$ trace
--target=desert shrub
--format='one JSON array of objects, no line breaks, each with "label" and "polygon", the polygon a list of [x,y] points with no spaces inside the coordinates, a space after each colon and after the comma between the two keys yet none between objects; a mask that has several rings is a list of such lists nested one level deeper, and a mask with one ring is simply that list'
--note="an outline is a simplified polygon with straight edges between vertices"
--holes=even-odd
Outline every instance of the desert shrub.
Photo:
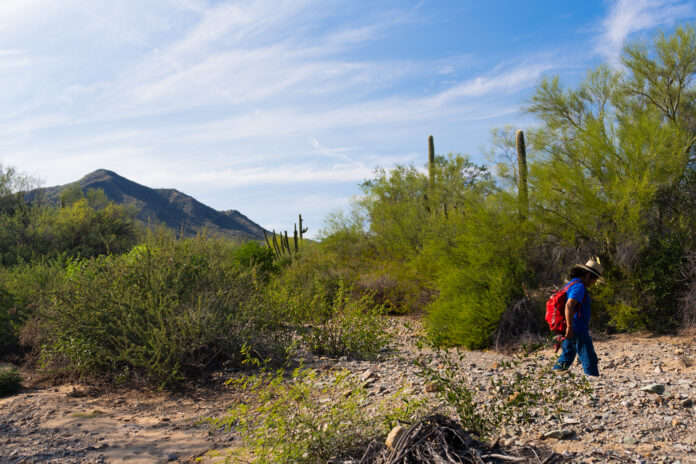
[{"label": "desert shrub", "polygon": [[303,339],[314,353],[335,356],[345,355],[357,358],[371,358],[389,343],[390,337],[386,330],[387,321],[384,317],[385,311],[382,306],[375,306],[370,297],[366,295],[356,299],[351,297],[349,288],[341,281],[335,295],[330,299],[320,297],[315,299],[310,329],[303,334]]},{"label": "desert shrub", "polygon": [[437,277],[438,296],[428,308],[427,324],[431,339],[438,343],[463,345],[470,349],[487,347],[503,314],[511,302],[524,296],[523,283],[534,278],[526,266],[524,254],[528,234],[516,214],[509,214],[509,208],[499,198],[484,198],[477,208],[472,207],[460,215],[451,215],[440,226],[442,240],[435,239],[429,243],[424,253],[430,260],[438,262]]},{"label": "desert shrub", "polygon": [[18,333],[17,326],[22,323],[14,307],[14,301],[11,295],[4,289],[0,286],[0,355],[4,355],[12,351],[16,350],[18,343]]},{"label": "desert shrub", "polygon": [[405,314],[414,313],[427,306],[432,297],[433,290],[424,283],[416,268],[412,266],[400,266],[389,263],[383,263],[381,268],[365,271],[356,276],[355,289],[362,295],[367,295],[373,300],[374,304],[383,306],[390,314]]},{"label": "desert shrub", "polygon": [[434,385],[437,393],[444,403],[455,411],[463,427],[483,437],[493,436],[502,425],[531,423],[538,414],[555,416],[559,418],[565,413],[564,406],[570,404],[570,401],[584,397],[591,398],[592,389],[588,381],[571,373],[559,375],[554,371],[548,361],[534,353],[539,346],[523,346],[523,350],[509,361],[500,363],[500,374],[490,378],[490,385],[485,388],[494,394],[493,401],[482,401],[481,396],[487,394],[480,391],[480,386],[471,385],[463,373],[466,354],[458,351],[454,353],[441,351],[436,351],[437,369],[425,356],[416,361],[421,370],[419,375]]},{"label": "desert shrub", "polygon": [[259,278],[264,280],[268,279],[271,274],[278,271],[278,267],[275,261],[274,253],[272,249],[261,245],[256,241],[249,241],[236,248],[232,255],[235,262],[240,266],[255,270]]},{"label": "desert shrub", "polygon": [[21,389],[21,376],[16,368],[4,369],[6,368],[0,368],[0,396],[4,396],[13,394],[17,392]]},{"label": "desert shrub", "polygon": [[34,247],[38,255],[51,256],[61,253],[74,257],[89,257],[112,253],[117,254],[126,252],[136,244],[137,236],[134,220],[136,211],[133,207],[120,205],[108,201],[101,190],[90,190],[86,197],[78,187],[81,198],[63,204],[58,208],[48,206],[41,208],[34,225],[35,235]]},{"label": "desert shrub", "polygon": [[685,326],[692,327],[696,326],[696,252],[691,252],[687,257],[685,263],[682,268],[682,274],[686,284],[686,288],[680,299],[680,311],[683,322]]},{"label": "desert shrub", "polygon": [[46,366],[62,367],[88,374],[99,373],[122,376],[124,372],[137,374],[162,387],[172,386],[224,359],[235,359],[243,345],[248,344],[261,356],[278,354],[266,333],[273,330],[275,319],[272,314],[263,313],[264,307],[257,299],[258,290],[250,272],[238,269],[231,261],[229,244],[201,237],[177,240],[169,234],[161,233],[122,256],[106,256],[70,262],[66,270],[67,284],[55,294],[55,301],[47,314],[52,326],[51,340],[44,347],[43,361]]},{"label": "desert shrub", "polygon": [[304,314],[312,310],[312,302],[319,294],[331,299],[337,290],[340,279],[351,282],[350,272],[344,269],[340,260],[336,259],[331,253],[325,253],[319,245],[309,245],[300,250],[300,253],[294,256],[292,261],[283,266],[282,271],[274,281],[274,285],[283,287],[296,297],[300,299],[301,313]]},{"label": "desert shrub", "polygon": [[[0,355],[12,355],[24,351],[30,351],[39,347],[42,341],[42,331],[35,327],[41,323],[40,313],[50,305],[52,293],[64,282],[64,269],[66,261],[60,257],[54,260],[40,259],[30,263],[21,263],[11,267],[0,267],[0,334]],[[27,331],[28,326],[34,327]]]},{"label": "desert shrub", "polygon": [[277,283],[269,287],[266,294],[266,303],[270,310],[281,315],[281,319],[290,323],[298,329],[297,333],[302,344],[316,354],[335,356],[350,356],[356,358],[372,358],[392,339],[386,329],[388,321],[384,318],[385,312],[383,307],[375,304],[369,294],[353,298],[351,288],[340,279],[334,288],[333,283],[316,280],[310,294],[305,294],[293,287]]},{"label": "desert shrub", "polygon": [[528,294],[523,297],[512,301],[501,316],[500,320],[491,338],[491,345],[496,349],[502,349],[510,345],[522,343],[533,343],[548,333],[548,327],[544,320],[545,309],[543,306],[546,301],[535,301]]},{"label": "desert shrub", "polygon": [[20,175],[13,169],[0,167],[0,265],[11,266],[45,257],[57,257],[61,255],[87,257],[103,254],[125,252],[135,244],[137,237],[134,221],[136,211],[133,207],[114,204],[108,200],[102,190],[89,190],[86,196],[77,184],[68,188],[62,197],[63,201],[60,205],[43,204],[40,192],[32,192],[30,204],[25,197],[26,190],[35,186],[32,180]]},{"label": "desert shrub", "polygon": [[266,371],[249,377],[243,376],[230,380],[231,384],[246,393],[245,401],[233,405],[220,419],[209,419],[210,423],[217,427],[235,430],[241,436],[242,448],[231,451],[227,462],[236,462],[235,457],[248,458],[253,456],[253,462],[260,464],[303,464],[324,463],[336,458],[360,458],[365,444],[372,439],[384,436],[397,421],[410,421],[422,410],[422,403],[411,398],[400,391],[376,404],[368,405],[368,392],[345,372],[331,373],[327,376],[319,376],[314,370],[298,368],[288,376],[282,371],[270,372]]}]

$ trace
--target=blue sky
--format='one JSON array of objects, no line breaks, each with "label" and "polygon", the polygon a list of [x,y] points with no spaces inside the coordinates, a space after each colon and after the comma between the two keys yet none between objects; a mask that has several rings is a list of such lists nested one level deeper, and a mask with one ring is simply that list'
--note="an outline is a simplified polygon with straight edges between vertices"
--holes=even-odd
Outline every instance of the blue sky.
[{"label": "blue sky", "polygon": [[604,60],[614,65],[624,40],[645,37],[696,18],[696,4],[681,0],[549,1],[448,1],[264,0],[239,2],[222,0],[0,0],[0,161],[53,186],[73,181],[96,169],[107,168],[147,186],[175,188],[221,210],[235,208],[269,229],[291,229],[299,212],[315,234],[330,211],[346,207],[361,181],[371,176],[376,166],[388,168],[397,163],[425,164],[428,134],[434,134],[437,153],[460,152],[482,163],[491,128],[504,126],[529,127],[535,121],[518,111],[543,76],[559,75],[565,83],[574,84],[592,67]]}]

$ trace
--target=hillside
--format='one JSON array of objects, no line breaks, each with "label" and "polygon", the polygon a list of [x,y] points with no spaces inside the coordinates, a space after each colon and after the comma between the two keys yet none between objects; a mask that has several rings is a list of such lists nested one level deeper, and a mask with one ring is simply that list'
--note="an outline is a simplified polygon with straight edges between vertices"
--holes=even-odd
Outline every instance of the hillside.
[{"label": "hillside", "polygon": [[[263,239],[263,228],[236,210],[218,211],[175,189],[155,189],[139,184],[108,170],[101,169],[88,174],[77,182],[84,191],[92,188],[103,190],[108,198],[115,203],[133,205],[139,209],[135,218],[144,224],[161,224],[178,231],[184,230],[185,235],[192,236],[205,228],[211,234],[232,238],[242,238]],[[61,191],[68,185],[62,185],[33,190],[26,196],[30,200],[39,197],[51,203],[58,203]]]}]

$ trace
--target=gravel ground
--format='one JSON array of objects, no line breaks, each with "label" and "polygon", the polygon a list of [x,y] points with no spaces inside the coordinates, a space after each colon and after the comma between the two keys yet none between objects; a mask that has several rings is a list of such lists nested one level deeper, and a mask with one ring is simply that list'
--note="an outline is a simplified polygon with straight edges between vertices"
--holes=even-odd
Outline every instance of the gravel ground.
[{"label": "gravel ground", "polygon": [[[530,424],[504,426],[498,441],[503,447],[528,445],[551,448],[564,462],[696,463],[696,445],[696,335],[688,334],[681,336],[657,337],[631,335],[595,338],[595,347],[600,359],[600,379],[590,380],[592,394],[568,404],[569,413],[559,418],[538,412]],[[28,388],[16,395],[0,399],[0,463],[133,463],[192,462],[208,450],[228,447],[234,436],[210,432],[206,425],[197,423],[200,418],[221,414],[227,405],[235,400],[236,394],[221,383],[228,374],[218,373],[207,387],[174,393],[133,390],[101,392],[84,385],[70,384],[57,387]],[[381,353],[375,361],[354,361],[343,358],[309,357],[307,365],[322,371],[345,368],[363,380],[372,398],[396,392],[404,386],[414,394],[427,397],[437,404],[437,395],[418,374],[419,369],[413,362],[418,356],[427,355],[432,367],[440,364],[435,353],[417,351],[418,321],[394,319],[392,329],[396,336],[389,350]],[[500,393],[491,388],[491,380],[519,372],[528,373],[553,362],[555,355],[550,348],[512,367],[504,367],[515,356],[489,351],[466,352],[461,365],[461,374],[481,402],[495,402]],[[565,439],[541,438],[542,434],[562,430],[568,433]],[[658,394],[640,389],[651,384],[663,385],[665,392]],[[571,370],[574,374],[583,375],[577,363]],[[32,372],[24,371],[25,377],[32,377]],[[214,458],[205,458],[204,462],[215,462]]]}]

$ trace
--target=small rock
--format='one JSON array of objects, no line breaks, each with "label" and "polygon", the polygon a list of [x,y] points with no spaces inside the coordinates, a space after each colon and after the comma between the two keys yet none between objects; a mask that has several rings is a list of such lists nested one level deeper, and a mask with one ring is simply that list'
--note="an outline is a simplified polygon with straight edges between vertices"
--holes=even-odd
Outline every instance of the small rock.
[{"label": "small rock", "polygon": [[690,445],[696,445],[696,433],[689,434],[686,438],[685,442]]},{"label": "small rock", "polygon": [[545,439],[550,438],[559,439],[557,440],[567,439],[573,437],[574,433],[572,430],[564,429],[559,429],[544,433],[541,438]]},{"label": "small rock", "polygon": [[681,423],[681,421],[677,418],[676,417],[672,419],[671,423],[672,427],[676,427],[680,425]]},{"label": "small rock", "polygon": [[660,366],[659,365],[654,369],[654,373],[659,374],[661,374],[663,372]]},{"label": "small rock", "polygon": [[689,398],[687,398],[681,401],[681,406],[685,408],[688,408],[693,407],[694,402],[693,399]]},{"label": "small rock", "polygon": [[650,384],[640,388],[641,391],[644,391],[661,395],[663,394],[665,390],[665,386],[661,384]]},{"label": "small rock", "polygon": [[360,376],[362,380],[367,380],[373,377],[374,375],[374,373],[369,369],[365,371]]},{"label": "small rock", "polygon": [[654,452],[657,448],[655,445],[647,443],[643,443],[645,444],[641,444],[636,447],[636,452],[646,455],[650,455],[653,450]]},{"label": "small rock", "polygon": [[178,456],[179,455],[171,453],[173,454],[167,454],[165,457],[165,462],[169,462],[176,461],[178,458]]},{"label": "small rock", "polygon": [[436,383],[432,382],[428,382],[425,386],[425,391],[429,393],[436,392],[441,390],[440,386]]},{"label": "small rock", "polygon": [[397,425],[390,431],[385,442],[386,446],[390,448],[390,449],[394,447],[394,445],[399,438],[406,430],[403,426]]},{"label": "small rock", "polygon": [[636,445],[638,442],[638,440],[634,437],[630,435],[625,435],[622,440],[623,443],[629,445]]},{"label": "small rock", "polygon": [[683,349],[677,348],[675,348],[674,353],[675,355],[680,356],[684,354],[684,353]]}]

